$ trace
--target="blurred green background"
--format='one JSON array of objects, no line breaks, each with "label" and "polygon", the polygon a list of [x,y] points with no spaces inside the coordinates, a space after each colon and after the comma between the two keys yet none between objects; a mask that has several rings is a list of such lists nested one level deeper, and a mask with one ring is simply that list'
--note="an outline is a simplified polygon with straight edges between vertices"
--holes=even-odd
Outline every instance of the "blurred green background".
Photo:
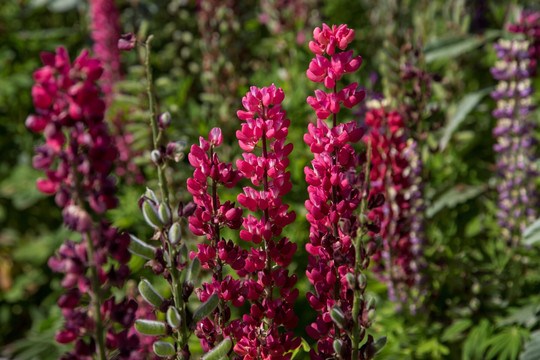
[{"label": "blurred green background", "polygon": [[[309,233],[304,203],[307,196],[303,169],[313,157],[301,138],[315,115],[304,99],[317,87],[304,76],[312,55],[307,47],[314,26],[345,23],[357,33],[351,48],[365,60],[360,71],[345,80],[358,82],[369,90],[391,96],[404,92],[404,85],[395,78],[403,57],[400,50],[409,43],[417,48],[424,59],[418,65],[437,78],[427,106],[432,110],[423,119],[427,131],[422,147],[427,242],[424,246],[429,290],[423,311],[416,315],[398,312],[386,296],[386,286],[371,277],[367,291],[378,299],[377,319],[371,331],[377,336],[388,335],[388,344],[381,354],[380,359],[515,359],[539,342],[540,276],[540,255],[536,247],[509,249],[499,236],[495,220],[496,198],[492,128],[495,122],[491,115],[495,104],[488,95],[495,82],[488,71],[496,59],[492,45],[498,38],[506,37],[505,24],[515,21],[524,4],[516,1],[460,0],[300,1],[117,0],[122,32],[134,32],[140,40],[153,33],[153,65],[159,109],[173,114],[167,138],[195,143],[215,125],[223,128],[226,143],[220,158],[233,161],[240,153],[234,134],[239,125],[236,113],[249,86],[267,86],[273,83],[285,90],[284,108],[292,122],[289,138],[294,144],[291,166],[294,188],[286,199],[297,213],[297,220],[285,233],[300,246],[290,270],[298,273],[300,294],[296,308],[301,321],[296,332],[311,343],[303,328],[315,317],[304,296],[311,286],[304,275],[308,257],[304,249]],[[34,184],[40,174],[32,168],[33,147],[42,141],[23,126],[26,116],[34,111],[31,100],[32,72],[42,65],[38,54],[64,44],[73,58],[84,48],[91,48],[89,5],[85,0],[3,0],[0,5],[0,353],[10,359],[56,359],[65,349],[54,341],[54,334],[63,322],[56,301],[62,292],[59,275],[51,273],[46,261],[71,233],[61,226],[61,213],[52,199],[39,193]],[[149,235],[136,204],[146,185],[157,189],[155,175],[147,156],[151,133],[146,121],[144,73],[138,52],[121,53],[123,79],[115,85],[117,94],[110,110],[124,112],[123,126],[134,135],[133,147],[141,155],[135,159],[145,177],[145,184],[121,183],[120,208],[109,214],[114,224],[143,238]],[[171,170],[176,199],[189,201],[184,182],[192,173],[185,158]],[[130,263],[136,280],[143,271],[142,262],[135,259]],[[345,111],[339,121],[362,120],[358,114]],[[308,356],[301,350],[297,358]]]}]

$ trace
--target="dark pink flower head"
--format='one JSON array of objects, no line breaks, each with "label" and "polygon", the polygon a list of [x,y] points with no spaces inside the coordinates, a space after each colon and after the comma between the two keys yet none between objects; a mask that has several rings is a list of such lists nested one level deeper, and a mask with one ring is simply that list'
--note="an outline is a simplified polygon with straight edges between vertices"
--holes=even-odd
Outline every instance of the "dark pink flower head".
[{"label": "dark pink flower head", "polygon": [[309,46],[310,50],[314,53],[320,55],[324,54],[333,55],[336,47],[337,47],[343,51],[354,38],[355,34],[354,30],[350,29],[344,23],[338,26],[334,25],[330,28],[327,24],[323,24],[322,29],[318,27],[314,29],[313,34],[314,41],[310,41]]}]

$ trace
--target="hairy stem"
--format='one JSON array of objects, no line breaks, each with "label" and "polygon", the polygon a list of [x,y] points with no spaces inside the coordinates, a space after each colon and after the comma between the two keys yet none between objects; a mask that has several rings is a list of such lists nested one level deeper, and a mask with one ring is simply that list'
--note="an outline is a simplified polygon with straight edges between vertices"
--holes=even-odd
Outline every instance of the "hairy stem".
[{"label": "hairy stem", "polygon": [[[367,149],[367,156],[364,181],[361,196],[362,196],[360,210],[361,226],[362,226],[360,235],[355,238],[355,280],[360,275],[363,268],[362,260],[362,250],[366,233],[364,224],[366,211],[366,200],[368,196],[369,186],[369,177],[371,161],[371,154],[372,150],[371,143],[369,141]],[[362,300],[361,298],[362,292],[358,283],[354,290],[354,299],[352,313],[353,322],[352,345],[352,359],[358,359],[358,350],[360,342],[360,328],[358,322],[358,317],[360,313],[360,307]]]},{"label": "hairy stem", "polygon": [[[186,320],[186,308],[183,296],[183,285],[180,281],[181,272],[177,267],[177,260],[178,252],[174,246],[167,240],[170,263],[169,262],[172,284],[172,292],[174,304],[177,309],[180,313],[182,319],[182,323],[176,339],[180,347],[178,350],[183,350],[188,341],[189,335]],[[160,144],[162,136],[162,132],[159,128],[156,116],[156,108],[153,87],[153,82],[151,64],[151,48],[150,44],[153,39],[153,35],[149,35],[145,44],[146,46],[146,54],[145,61],[147,85],[147,93],[149,102],[150,118],[150,123],[152,131],[153,146],[154,150],[160,150]],[[158,179],[163,201],[170,207],[170,198],[167,183],[164,172],[166,167],[166,163],[162,165],[157,164]],[[176,359],[180,360],[182,355],[178,354]]]},{"label": "hairy stem", "polygon": [[82,237],[86,239],[88,254],[88,259],[90,266],[90,277],[92,293],[91,294],[92,311],[94,312],[95,330],[95,335],[98,360],[106,360],[105,344],[104,337],[104,328],[101,317],[101,300],[100,293],[101,285],[99,279],[96,265],[94,259],[94,248],[92,238],[89,233],[84,233]]},{"label": "hairy stem", "polygon": [[[150,123],[152,131],[153,147],[154,149],[159,151],[162,132],[159,128],[156,116],[155,104],[153,88],[153,81],[151,65],[151,46],[150,44],[153,39],[153,35],[150,35],[147,39],[146,44],[146,54],[145,61],[147,84],[147,94],[149,102],[150,118]],[[164,172],[164,166],[157,165],[159,185],[165,202],[170,205],[169,193]]]}]

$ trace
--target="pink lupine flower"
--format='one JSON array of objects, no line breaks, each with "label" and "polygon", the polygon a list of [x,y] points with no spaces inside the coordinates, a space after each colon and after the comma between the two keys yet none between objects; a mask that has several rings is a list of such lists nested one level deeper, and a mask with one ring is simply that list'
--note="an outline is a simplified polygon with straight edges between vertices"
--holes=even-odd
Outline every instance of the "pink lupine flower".
[{"label": "pink lupine flower", "polygon": [[[337,115],[343,106],[351,109],[365,98],[365,92],[358,88],[358,83],[353,83],[338,91],[337,83],[345,73],[354,73],[360,66],[363,59],[359,56],[353,57],[353,51],[336,52],[336,47],[343,51],[354,38],[354,31],[343,25],[329,27],[323,23],[323,29],[315,28],[314,39],[309,45],[315,57],[310,64],[306,76],[312,81],[322,84],[332,92],[315,91],[315,97],[308,97],[307,101],[315,111],[317,116],[316,124],[309,123],[304,139],[314,156],[310,166],[305,168],[305,173],[309,197],[305,204],[308,213],[306,217],[310,224],[310,237],[306,249],[310,255],[306,274],[316,290],[307,294],[308,303],[319,313],[315,322],[306,328],[307,333],[317,341],[317,351],[311,350],[310,355],[312,359],[323,359],[335,357],[350,358],[352,341],[350,335],[355,325],[365,329],[371,324],[367,320],[368,308],[362,303],[357,319],[353,319],[354,291],[364,292],[365,284],[356,288],[345,280],[347,274],[355,274],[356,269],[364,270],[368,267],[370,253],[363,248],[359,249],[360,258],[356,258],[355,247],[352,240],[367,233],[367,224],[362,223],[356,213],[363,199],[367,198],[363,174],[357,170],[365,166],[365,160],[350,146],[362,138],[364,131],[353,121],[343,124],[337,124]],[[336,305],[348,321],[340,327],[334,323],[330,314]],[[343,342],[342,352],[336,355],[333,347],[334,339]],[[333,121],[331,127],[324,121],[331,116]],[[361,337],[366,336],[363,329]]]},{"label": "pink lupine flower", "polygon": [[[114,160],[118,153],[104,120],[105,104],[101,96],[101,89],[97,83],[103,71],[99,61],[89,57],[86,50],[71,64],[66,50],[60,46],[55,53],[42,53],[42,59],[45,66],[34,73],[35,84],[32,93],[37,114],[31,115],[25,120],[28,128],[45,136],[46,144],[38,146],[33,162],[35,168],[45,172],[46,177],[37,180],[37,189],[48,194],[56,194],[55,199],[62,212],[65,225],[82,234],[82,240],[79,244],[67,240],[49,261],[51,270],[65,274],[61,284],[67,291],[58,301],[66,321],[63,329],[57,335],[57,340],[62,343],[76,342],[74,350],[66,355],[67,358],[89,358],[96,352],[96,335],[87,330],[96,328],[96,317],[88,311],[88,299],[78,301],[90,293],[92,302],[100,301],[91,284],[90,266],[96,266],[97,281],[104,291],[114,287],[122,287],[129,274],[129,268],[126,264],[130,257],[128,250],[130,239],[126,234],[121,234],[105,220],[96,221],[92,219],[117,206],[115,179],[111,175]],[[108,302],[102,304],[100,316],[102,320],[107,320],[104,331],[108,333],[105,346],[109,352],[119,351],[121,359],[143,359],[146,355],[137,352],[139,341],[136,335],[128,335],[123,331],[133,324],[133,302],[121,301],[120,303]],[[109,263],[111,257],[120,264]],[[91,258],[88,250],[91,245],[93,249]]]},{"label": "pink lupine flower", "polygon": [[204,283],[202,287],[195,290],[200,301],[205,302],[214,293],[219,295],[221,305],[216,309],[214,314],[197,324],[196,333],[204,350],[208,351],[231,333],[231,329],[237,326],[238,319],[231,321],[229,303],[236,307],[242,306],[247,295],[247,290],[239,280],[235,280],[230,276],[223,277],[223,266],[228,265],[235,270],[243,269],[248,256],[247,251],[221,237],[221,228],[239,229],[242,223],[242,209],[229,201],[221,203],[218,194],[218,184],[229,188],[234,186],[242,177],[240,172],[233,169],[231,164],[221,162],[215,150],[224,141],[220,128],[213,128],[210,132],[207,140],[201,137],[198,145],[193,145],[188,156],[190,163],[195,169],[193,175],[187,182],[188,191],[193,195],[194,203],[197,207],[189,219],[189,228],[195,235],[206,236],[210,243],[197,244],[197,250],[190,254],[191,259],[198,258],[203,268],[213,271],[212,283]]},{"label": "pink lupine flower", "polygon": [[[284,237],[277,241],[273,238],[280,237],[283,228],[295,220],[295,214],[280,200],[291,188],[290,173],[285,170],[289,164],[288,155],[292,152],[293,144],[285,144],[290,122],[281,106],[284,96],[283,90],[273,86],[262,88],[252,87],[242,100],[245,110],[240,110],[236,113],[240,119],[245,121],[237,133],[240,147],[246,152],[237,162],[237,166],[244,177],[250,179],[252,186],[243,187],[243,193],[238,195],[238,202],[252,212],[261,214],[257,216],[249,214],[243,218],[243,228],[240,232],[240,238],[256,245],[263,243],[265,247],[252,246],[245,260],[244,268],[237,271],[239,275],[244,277],[243,285],[246,290],[246,297],[251,303],[250,313],[245,315],[233,335],[237,342],[233,350],[244,359],[250,359],[254,356],[270,359],[288,359],[291,355],[290,351],[298,347],[301,342],[289,330],[295,327],[298,321],[292,309],[293,302],[298,297],[298,290],[293,288],[297,280],[295,275],[289,275],[285,268],[289,265],[296,250],[296,245]],[[273,299],[272,292],[279,288],[280,298]],[[253,152],[259,146],[263,152],[257,155]],[[261,331],[263,322],[268,323],[268,328]],[[280,331],[281,326],[288,330]]]},{"label": "pink lupine flower", "polygon": [[381,218],[381,236],[383,244],[380,250],[372,258],[376,264],[375,271],[388,286],[388,291],[391,299],[400,303],[399,308],[406,304],[414,314],[419,305],[419,298],[424,295],[422,270],[425,266],[422,255],[422,222],[420,215],[423,205],[421,199],[421,164],[414,140],[408,137],[406,126],[401,115],[395,111],[389,111],[381,107],[372,109],[366,113],[365,124],[371,128],[362,141],[372,144],[372,150],[370,180],[373,185],[371,191],[372,195],[384,193],[386,200],[382,207],[373,208],[369,216]]}]

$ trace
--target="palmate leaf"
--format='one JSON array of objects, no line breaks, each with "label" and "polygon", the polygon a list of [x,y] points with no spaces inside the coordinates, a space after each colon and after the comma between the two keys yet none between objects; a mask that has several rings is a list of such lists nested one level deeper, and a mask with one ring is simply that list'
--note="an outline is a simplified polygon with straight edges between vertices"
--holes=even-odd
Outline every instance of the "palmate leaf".
[{"label": "palmate leaf", "polygon": [[440,149],[443,150],[446,148],[451,138],[454,133],[467,117],[477,106],[484,97],[492,91],[492,87],[482,89],[473,93],[470,93],[464,96],[457,105],[456,109],[452,115],[448,120],[443,131],[443,134],[440,141]]},{"label": "palmate leaf", "polygon": [[523,231],[522,236],[522,243],[527,246],[530,246],[536,244],[539,240],[540,242],[540,219],[537,219]]},{"label": "palmate leaf", "polygon": [[470,332],[467,338],[464,343],[462,350],[462,360],[480,360],[484,359],[484,353],[486,349],[489,345],[488,340],[492,332],[491,326],[487,320],[482,319],[478,326],[474,327]]},{"label": "palmate leaf", "polygon": [[524,340],[529,334],[527,330],[514,326],[515,327],[505,328],[499,333],[492,337],[488,342],[489,346],[486,358],[487,359],[510,360],[517,359]]},{"label": "palmate leaf", "polygon": [[538,360],[540,356],[540,330],[531,333],[531,338],[525,343],[523,351],[519,359],[522,360]]},{"label": "palmate leaf", "polygon": [[458,339],[462,337],[465,331],[467,331],[473,324],[472,320],[468,319],[460,319],[455,322],[444,331],[441,337],[441,341],[445,342],[449,341],[453,341]]},{"label": "palmate leaf", "polygon": [[459,204],[463,203],[467,201],[476,197],[485,191],[488,188],[484,185],[468,185],[460,184],[448,190],[438,197],[426,210],[426,217],[431,218],[436,214],[443,209],[447,207],[452,208]]},{"label": "palmate leaf", "polygon": [[500,36],[501,32],[497,30],[489,30],[484,35],[455,36],[438,39],[426,45],[423,49],[426,63],[430,63],[440,59],[450,59],[455,58],[465,53],[467,53],[477,48],[485,43],[494,39]]}]

